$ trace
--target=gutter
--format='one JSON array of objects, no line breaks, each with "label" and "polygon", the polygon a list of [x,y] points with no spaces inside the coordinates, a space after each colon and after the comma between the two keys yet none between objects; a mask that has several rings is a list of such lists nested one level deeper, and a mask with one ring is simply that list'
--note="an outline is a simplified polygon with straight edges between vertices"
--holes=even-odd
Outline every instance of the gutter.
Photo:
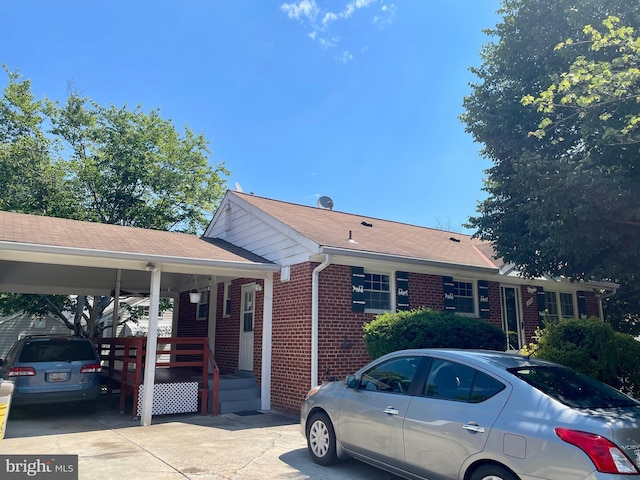
[{"label": "gutter", "polygon": [[330,265],[332,258],[330,254],[326,254],[325,259],[321,264],[315,267],[312,273],[312,316],[311,361],[311,388],[318,386],[318,347],[319,303],[319,273]]},{"label": "gutter", "polygon": [[[280,267],[272,263],[258,263],[247,261],[212,260],[204,258],[168,256],[149,253],[135,253],[118,251],[102,250],[72,247],[53,246],[38,244],[30,244],[15,242],[8,242],[0,241],[0,252],[50,255],[76,258],[80,256],[99,259],[105,259],[111,262],[115,260],[127,262],[142,262],[146,263],[150,261],[164,264],[188,266],[195,266],[237,269],[235,268],[255,270],[262,272],[272,272],[279,271]],[[10,259],[0,254],[0,259]]]},{"label": "gutter", "polygon": [[495,266],[487,266],[467,265],[450,262],[442,261],[427,260],[414,257],[410,257],[399,255],[392,255],[334,247],[323,246],[320,250],[322,254],[328,255],[343,256],[350,258],[357,258],[389,262],[399,262],[405,264],[448,269],[454,268],[458,270],[470,271],[487,274],[490,273],[495,274],[499,273],[499,268]]}]

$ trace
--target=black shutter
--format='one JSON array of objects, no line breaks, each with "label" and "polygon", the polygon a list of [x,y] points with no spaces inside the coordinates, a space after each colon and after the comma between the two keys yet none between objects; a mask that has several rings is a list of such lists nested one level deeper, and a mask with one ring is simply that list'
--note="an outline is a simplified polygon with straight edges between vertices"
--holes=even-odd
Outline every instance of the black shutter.
[{"label": "black shutter", "polygon": [[582,291],[578,291],[577,293],[578,303],[578,318],[583,319],[587,317],[586,292]]},{"label": "black shutter", "polygon": [[363,267],[352,267],[352,312],[364,312],[365,308],[364,278],[365,279]]},{"label": "black shutter", "polygon": [[444,301],[444,311],[450,311],[454,312],[455,308],[454,285],[452,277],[443,277]]},{"label": "black shutter", "polygon": [[488,282],[489,281],[479,280],[478,283],[479,312],[480,319],[489,319],[490,317],[489,287]]},{"label": "black shutter", "polygon": [[396,302],[398,311],[405,310],[409,310],[410,306],[409,297],[409,281],[407,272],[396,272]]},{"label": "black shutter", "polygon": [[544,329],[544,322],[546,310],[546,301],[544,292],[543,287],[537,287],[537,308],[539,316],[538,319],[539,327]]}]

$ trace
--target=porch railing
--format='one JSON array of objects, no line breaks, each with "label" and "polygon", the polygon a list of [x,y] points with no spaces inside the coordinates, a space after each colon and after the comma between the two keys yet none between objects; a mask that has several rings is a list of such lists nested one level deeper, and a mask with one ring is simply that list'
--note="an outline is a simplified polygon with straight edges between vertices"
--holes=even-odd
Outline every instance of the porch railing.
[{"label": "porch railing", "polygon": [[[218,409],[219,371],[209,345],[207,337],[159,337],[157,341],[156,356],[156,376],[160,369],[172,369],[177,372],[182,368],[192,369],[201,372],[195,378],[200,377],[198,389],[201,405],[201,412],[204,416],[207,412],[209,390],[208,385],[210,367],[213,374],[213,405],[212,414],[217,415]],[[92,339],[98,348],[103,365],[103,374],[109,378],[109,390],[116,381],[120,386],[119,410],[124,413],[127,395],[132,395],[134,412],[138,401],[139,388],[144,382],[144,373],[147,341],[146,337],[107,338],[100,337]]]}]

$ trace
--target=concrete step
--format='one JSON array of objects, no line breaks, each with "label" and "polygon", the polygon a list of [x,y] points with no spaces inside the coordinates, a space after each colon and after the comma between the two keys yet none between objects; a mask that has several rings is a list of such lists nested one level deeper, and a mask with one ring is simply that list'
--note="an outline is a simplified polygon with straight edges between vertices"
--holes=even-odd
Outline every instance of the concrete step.
[{"label": "concrete step", "polygon": [[261,406],[260,398],[254,398],[252,399],[240,400],[236,400],[229,402],[220,402],[220,414],[229,413],[240,412],[250,410],[259,410]]},{"label": "concrete step", "polygon": [[[252,372],[246,372],[238,371],[233,374],[220,376],[219,393],[219,413],[230,413],[243,411],[260,409],[261,405],[261,392],[259,387]],[[213,379],[210,377],[208,386],[210,391],[208,410],[212,413],[213,383]]]}]

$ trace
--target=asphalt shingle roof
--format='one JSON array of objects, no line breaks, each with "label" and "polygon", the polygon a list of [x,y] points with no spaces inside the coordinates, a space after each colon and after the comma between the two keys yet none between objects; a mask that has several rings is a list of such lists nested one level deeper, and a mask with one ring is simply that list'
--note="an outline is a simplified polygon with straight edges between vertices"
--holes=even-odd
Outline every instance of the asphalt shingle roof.
[{"label": "asphalt shingle roof", "polygon": [[271,263],[263,258],[221,240],[199,238],[195,235],[98,223],[84,222],[60,218],[24,214],[4,211],[0,211],[0,241],[37,245],[83,249],[110,252],[122,252],[171,257],[201,259],[248,263]]},{"label": "asphalt shingle roof", "polygon": [[498,268],[503,262],[493,259],[493,250],[490,244],[466,234],[456,233],[359,215],[284,202],[230,190],[231,194],[236,195],[321,246],[348,249],[356,251],[367,252],[463,265]]}]

